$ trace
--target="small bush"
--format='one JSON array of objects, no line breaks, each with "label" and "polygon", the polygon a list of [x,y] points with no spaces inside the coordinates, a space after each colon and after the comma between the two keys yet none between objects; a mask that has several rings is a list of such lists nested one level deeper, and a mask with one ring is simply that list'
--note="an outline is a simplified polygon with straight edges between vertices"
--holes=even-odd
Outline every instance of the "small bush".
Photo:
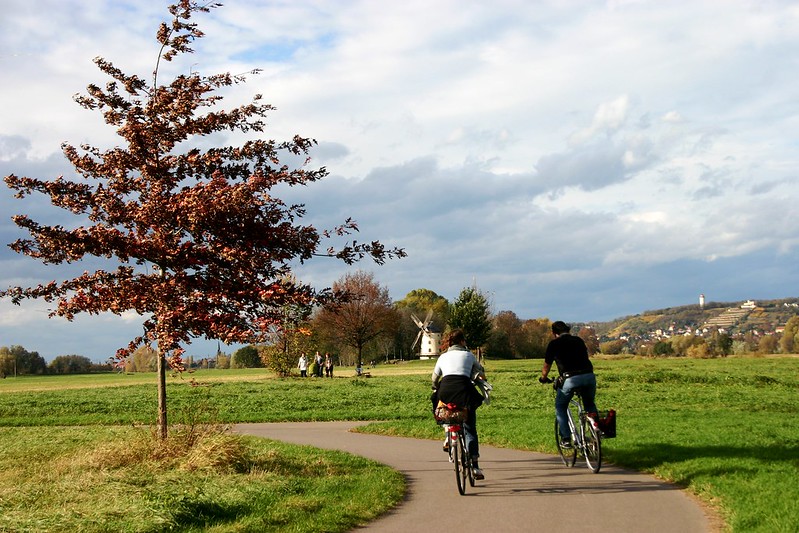
[{"label": "small bush", "polygon": [[201,427],[179,426],[171,427],[168,439],[159,440],[155,430],[141,428],[135,432],[132,438],[104,443],[87,456],[86,461],[102,469],[116,469],[134,466],[156,469],[175,467],[188,471],[203,470],[245,472],[251,462],[248,449],[241,436],[229,433],[226,427],[209,425]]}]

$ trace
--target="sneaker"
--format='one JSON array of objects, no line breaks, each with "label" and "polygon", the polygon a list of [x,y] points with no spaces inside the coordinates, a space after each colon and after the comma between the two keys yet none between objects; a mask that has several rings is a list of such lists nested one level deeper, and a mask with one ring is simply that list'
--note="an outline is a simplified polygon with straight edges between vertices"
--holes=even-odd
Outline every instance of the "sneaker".
[{"label": "sneaker", "polygon": [[563,448],[571,448],[571,443],[570,438],[561,438],[560,441],[560,446]]},{"label": "sneaker", "polygon": [[450,449],[449,439],[446,439],[443,444],[443,446],[442,448],[445,453],[448,453]]},{"label": "sneaker", "polygon": [[477,467],[473,467],[472,471],[474,476],[475,480],[483,480],[486,478],[485,477],[481,469]]}]

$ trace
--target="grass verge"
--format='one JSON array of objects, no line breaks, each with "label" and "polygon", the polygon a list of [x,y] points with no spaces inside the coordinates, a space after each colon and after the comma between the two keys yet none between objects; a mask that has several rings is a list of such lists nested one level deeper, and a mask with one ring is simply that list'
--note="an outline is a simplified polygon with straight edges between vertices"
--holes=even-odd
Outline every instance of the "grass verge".
[{"label": "grass verge", "polygon": [[185,430],[174,428],[167,443],[156,443],[149,429],[96,427],[86,428],[5,428],[0,437],[0,531],[29,532],[178,532],[346,531],[381,514],[402,498],[404,487],[402,476],[386,467],[352,455],[213,431],[188,436]]}]

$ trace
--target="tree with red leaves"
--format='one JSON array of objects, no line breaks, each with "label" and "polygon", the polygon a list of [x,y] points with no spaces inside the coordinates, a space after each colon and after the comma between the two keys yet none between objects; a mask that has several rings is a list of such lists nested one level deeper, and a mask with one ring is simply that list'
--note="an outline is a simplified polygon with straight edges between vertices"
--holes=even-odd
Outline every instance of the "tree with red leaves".
[{"label": "tree with red leaves", "polygon": [[[88,85],[87,94],[74,97],[86,109],[99,111],[125,142],[106,151],[87,145],[61,147],[77,174],[48,180],[8,175],[5,181],[19,199],[36,192],[48,196],[51,203],[80,217],[79,228],[41,224],[22,214],[12,220],[31,236],[8,245],[15,251],[50,265],[80,262],[92,257],[104,260],[112,267],[84,273],[72,279],[29,287],[12,287],[0,292],[17,305],[24,299],[41,299],[56,305],[49,314],[72,320],[76,314],[134,311],[143,316],[143,333],[116,353],[122,359],[141,345],[158,347],[158,436],[167,436],[165,368],[182,369],[182,346],[195,338],[218,339],[226,343],[260,342],[272,326],[282,323],[285,305],[320,305],[342,296],[329,288],[319,291],[291,276],[291,266],[321,255],[335,257],[349,264],[368,256],[379,264],[390,258],[405,256],[403,249],[386,249],[380,242],[362,243],[355,241],[319,252],[323,239],[351,234],[359,229],[351,219],[326,232],[298,223],[305,214],[304,205],[287,205],[269,193],[277,184],[304,185],[326,177],[326,168],[308,169],[308,151],[316,142],[299,136],[281,143],[256,137],[265,127],[264,118],[273,108],[256,95],[251,102],[229,111],[209,111],[223,99],[214,91],[246,81],[242,76],[219,74],[206,77],[195,73],[177,76],[167,85],[158,85],[159,64],[193,52],[190,44],[203,36],[191,16],[221,6],[182,0],[169,7],[172,21],[161,25],[156,37],[160,48],[151,83],[135,75],[127,75],[103,58],[94,59],[100,70],[112,79],[104,86]],[[241,145],[202,149],[191,146],[198,138],[227,130],[256,134]],[[304,158],[304,164],[293,167],[280,163],[279,155]]]}]

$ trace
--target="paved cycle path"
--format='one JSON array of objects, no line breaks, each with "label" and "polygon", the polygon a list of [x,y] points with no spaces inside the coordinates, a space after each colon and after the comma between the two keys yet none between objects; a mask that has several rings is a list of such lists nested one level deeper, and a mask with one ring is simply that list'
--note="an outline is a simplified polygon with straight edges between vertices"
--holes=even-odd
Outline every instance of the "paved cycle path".
[{"label": "paved cycle path", "polygon": [[405,475],[407,486],[405,501],[382,517],[358,529],[380,532],[403,532],[421,530],[471,532],[508,532],[555,531],[559,533],[582,532],[704,533],[718,529],[711,517],[707,516],[700,505],[677,487],[643,474],[604,464],[599,474],[592,474],[583,461],[567,469],[557,456],[481,445],[480,465],[487,478],[468,488],[465,497],[458,494],[453,467],[441,447],[443,440],[435,441],[354,433],[348,430],[364,422],[324,422],[319,423],[280,423],[238,424],[233,427],[235,432],[321,448],[342,450],[389,465]]}]

